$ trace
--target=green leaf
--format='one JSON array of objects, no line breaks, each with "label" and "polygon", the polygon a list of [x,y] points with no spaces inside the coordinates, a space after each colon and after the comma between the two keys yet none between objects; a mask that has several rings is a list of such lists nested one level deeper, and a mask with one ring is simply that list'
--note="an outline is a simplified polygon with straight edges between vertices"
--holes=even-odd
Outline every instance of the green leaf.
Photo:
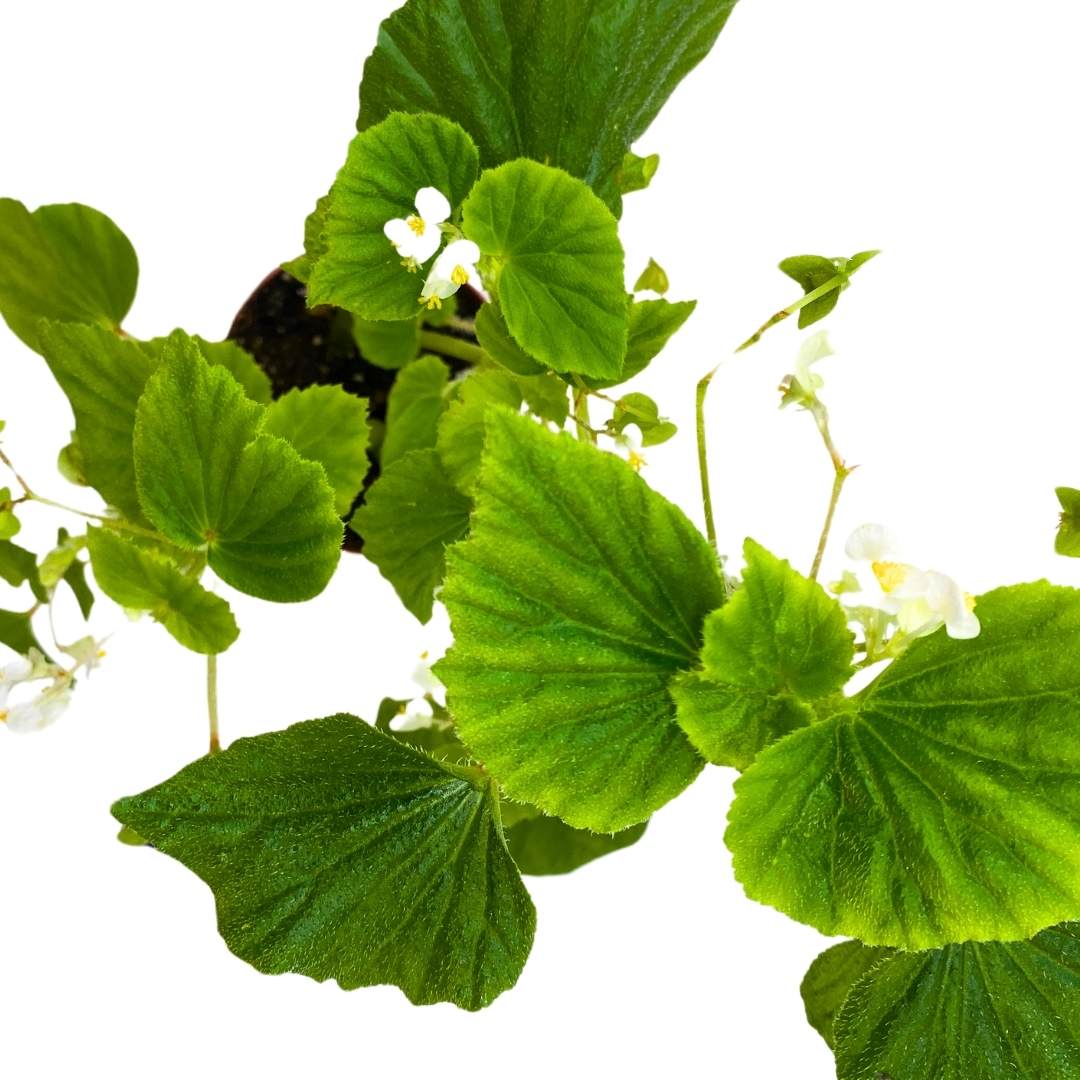
[{"label": "green leaf", "polygon": [[449,370],[437,356],[425,356],[410,364],[399,373],[390,392],[387,408],[385,437],[380,451],[380,462],[384,469],[411,451],[435,447],[439,421],[448,404],[447,397]]},{"label": "green leaf", "polygon": [[17,587],[34,578],[37,571],[37,562],[33,553],[7,540],[0,541],[0,577],[13,587]]},{"label": "green leaf", "polygon": [[679,82],[708,53],[734,5],[734,0],[537,0],[528,4],[493,0],[409,0],[381,25],[376,49],[365,64],[358,127],[364,130],[396,111],[440,113],[461,123],[477,141],[485,168],[522,156],[560,167],[589,183],[616,213],[620,206],[618,178],[627,152],[648,127]]},{"label": "green leaf", "polygon": [[510,798],[535,805],[577,827],[610,833],[640,822],[690,784],[703,764],[675,721],[667,684],[695,661],[705,616],[724,601],[716,555],[679,509],[652,491],[623,461],[564,435],[554,435],[527,418],[492,410],[469,539],[451,549],[442,599],[450,611],[455,644],[435,670],[448,689],[448,704],[465,742],[501,782]]},{"label": "green leaf", "polygon": [[448,1001],[470,1010],[482,1008],[515,983],[531,948],[536,913],[503,842],[491,788],[470,772],[452,771],[350,716],[338,715],[234,743],[228,750],[192,763],[163,785],[116,803],[112,813],[155,847],[184,863],[215,891],[220,932],[234,953],[264,973],[297,972],[318,980],[335,979],[343,989],[388,983],[399,986],[415,1005]]},{"label": "green leaf", "polygon": [[0,643],[7,646],[24,657],[32,647],[44,653],[34,633],[29,613],[0,610]]},{"label": "green leaf", "polygon": [[425,275],[409,272],[383,230],[387,221],[415,214],[415,198],[421,187],[435,187],[448,199],[455,213],[475,182],[479,167],[476,147],[463,128],[439,116],[395,114],[356,136],[350,145],[346,162],[333,185],[322,231],[326,249],[312,269],[308,285],[308,304],[335,304],[366,320],[415,319]]},{"label": "green leaf", "polygon": [[809,293],[837,277],[841,278],[836,287],[800,309],[798,324],[800,329],[807,327],[828,315],[837,304],[840,293],[850,284],[850,275],[880,252],[876,251],[865,251],[848,258],[831,258],[814,255],[801,255],[788,258],[779,263],[779,269],[801,285],[805,293]]},{"label": "green leaf", "polygon": [[150,379],[138,405],[134,436],[134,456],[139,497],[146,517],[172,542],[182,548],[207,551],[209,566],[227,583],[254,596],[277,601],[297,601],[316,596],[328,582],[339,560],[342,528],[334,506],[334,495],[321,465],[303,459],[288,442],[260,431],[266,410],[248,399],[229,373],[206,363],[194,341],[177,331],[165,348],[162,366]]},{"label": "green leaf", "polygon": [[1080,911],[1080,751],[1075,703],[1080,687],[1080,591],[1041,583],[997,589],[978,600],[982,634],[972,641],[951,640],[941,631],[918,640],[867,689],[837,705],[838,711],[766,748],[736,783],[726,839],[747,894],[827,933],[854,936],[867,943],[920,949],[974,939],[1021,939]]},{"label": "green leaf", "polygon": [[1056,554],[1071,557],[1080,557],[1080,490],[1067,487],[1057,487],[1056,494],[1062,509],[1055,545]]},{"label": "green leaf", "polygon": [[701,655],[702,670],[679,677],[671,689],[678,707],[678,720],[692,742],[709,762],[746,769],[762,749],[794,730],[813,722],[816,717],[812,702],[839,694],[853,673],[854,640],[843,608],[818,585],[750,539],[743,545],[746,564],[742,585],[725,607],[711,614],[705,624],[705,642]]},{"label": "green leaf", "polygon": [[263,429],[266,433],[285,439],[307,460],[317,462],[324,467],[329,482],[335,493],[337,513],[341,516],[347,515],[357,494],[361,489],[369,467],[367,450],[370,434],[367,417],[368,403],[337,386],[316,385],[301,389],[293,389],[267,407]]},{"label": "green leaf", "polygon": [[612,378],[620,374],[626,352],[628,315],[624,285],[624,261],[615,218],[586,185],[558,169],[520,159],[484,173],[462,207],[463,230],[496,265],[499,308],[512,337],[528,355],[552,369]]},{"label": "green leaf", "polygon": [[634,292],[651,291],[661,296],[669,290],[669,280],[665,270],[651,257],[645,269],[639,276],[634,286]]},{"label": "green leaf", "polygon": [[565,424],[569,414],[568,388],[566,382],[551,372],[535,376],[519,376],[517,380],[518,385],[529,411],[541,419],[561,427]]},{"label": "green leaf", "polygon": [[420,327],[418,319],[384,322],[377,322],[353,319],[353,333],[364,359],[379,367],[390,370],[400,369],[418,358]]},{"label": "green leaf", "polygon": [[1080,984],[1080,924],[1070,923],[1045,930],[1029,942],[960,944],[930,953],[898,953],[879,964],[855,984],[835,1021],[837,1073],[840,1080],[858,1080],[886,1076],[899,1080],[1001,1080],[1005,1077],[1024,1077],[1033,1080],[1074,1080],[1080,1073],[1080,1011],[1075,1007]]},{"label": "green leaf", "polygon": [[59,583],[77,558],[79,553],[86,545],[86,536],[72,536],[64,529],[60,529],[58,537],[57,546],[48,552],[42,559],[38,568],[38,576],[45,588],[52,589]]},{"label": "green leaf", "polygon": [[616,176],[616,186],[622,195],[646,189],[650,184],[660,164],[660,156],[656,153],[643,158],[629,151],[624,156],[623,162]]},{"label": "green leaf", "polygon": [[893,950],[866,946],[857,941],[846,941],[832,947],[818,956],[808,970],[800,988],[808,1021],[829,1045],[830,1049],[834,1048],[834,1022],[852,986],[885,958],[893,954]]},{"label": "green leaf", "polygon": [[519,870],[524,874],[537,876],[565,874],[599,858],[632,845],[642,837],[647,826],[645,822],[613,834],[600,834],[573,828],[557,818],[544,815],[535,808],[504,803],[502,810],[508,848]]},{"label": "green leaf", "polygon": [[282,269],[301,282],[306,284],[310,276],[313,266],[326,251],[326,245],[323,233],[325,219],[330,203],[330,192],[318,199],[315,207],[305,220],[304,231],[304,254],[281,265]]},{"label": "green leaf", "polygon": [[[269,404],[272,399],[272,386],[270,378],[259,366],[253,356],[233,341],[211,342],[197,335],[189,335],[198,347],[206,361],[213,366],[220,366],[228,370],[240,384],[249,398],[261,404]],[[140,343],[144,350],[159,363],[169,337],[159,337]]]},{"label": "green leaf", "polygon": [[138,274],[137,256],[126,237],[108,217],[89,207],[74,203],[43,206],[32,213],[19,201],[0,198],[0,313],[14,332],[32,349],[38,350],[38,320],[44,318],[64,322],[97,324],[111,329],[119,326],[134,300]]},{"label": "green leaf", "polygon": [[76,558],[69,566],[62,579],[72,590],[81,613],[84,619],[88,619],[93,608],[95,597],[86,580],[86,570],[87,564],[84,560]]},{"label": "green leaf", "polygon": [[225,651],[236,639],[239,632],[228,602],[205,589],[196,579],[185,575],[173,564],[158,554],[142,549],[108,529],[90,528],[86,534],[95,581],[106,595],[126,609],[149,612],[180,644],[198,653],[214,654]]},{"label": "green leaf", "polygon": [[639,428],[643,447],[659,445],[673,437],[677,432],[677,426],[659,414],[659,408],[653,399],[641,393],[631,393],[622,396],[616,401],[613,415],[606,425],[608,432],[614,435],[621,435],[627,427],[632,425]]},{"label": "green leaf", "polygon": [[513,373],[524,376],[533,376],[543,373],[547,370],[526,353],[510,334],[497,302],[482,304],[475,318],[475,331],[479,344],[493,361]]},{"label": "green leaf", "polygon": [[434,590],[443,582],[446,564],[445,548],[467,534],[471,504],[456,488],[434,449],[409,452],[385,470],[367,494],[365,503],[353,517],[353,528],[364,537],[364,554],[393,586],[405,607],[422,622],[427,622],[432,615]]},{"label": "green leaf", "polygon": [[696,301],[670,302],[662,299],[645,301],[632,300],[629,310],[629,332],[626,357],[623,368],[617,378],[611,379],[584,378],[584,382],[592,389],[605,389],[627,381],[644,370],[661,351],[669,340],[684,324],[697,307]]},{"label": "green leaf", "polygon": [[456,486],[466,495],[471,495],[474,490],[486,433],[485,423],[489,410],[494,407],[504,408],[516,413],[520,410],[522,395],[516,380],[509,373],[493,368],[486,370],[474,370],[462,382],[460,392],[439,421],[436,445],[442,464]]}]

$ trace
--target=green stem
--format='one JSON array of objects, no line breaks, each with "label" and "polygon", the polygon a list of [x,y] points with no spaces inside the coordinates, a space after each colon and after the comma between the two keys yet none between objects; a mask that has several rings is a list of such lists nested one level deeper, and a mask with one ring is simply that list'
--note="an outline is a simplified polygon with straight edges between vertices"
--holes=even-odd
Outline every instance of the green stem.
[{"label": "green stem", "polygon": [[207,659],[207,697],[209,720],[209,751],[211,755],[220,751],[217,676],[217,654],[208,654]]},{"label": "green stem", "polygon": [[705,423],[704,418],[704,405],[708,389],[718,368],[718,364],[698,382],[696,390],[696,423],[698,460],[703,506],[707,537],[714,550],[718,549],[717,537],[714,519],[708,464]]},{"label": "green stem", "polygon": [[845,463],[832,440],[827,410],[820,401],[815,401],[811,410],[834,469],[834,478],[825,520],[809,575],[811,580],[816,580],[826,549],[835,513],[844,484],[847,478],[854,470]]},{"label": "green stem", "polygon": [[756,332],[739,346],[735,351],[740,352],[757,343],[768,329],[789,317],[808,305],[835,290],[843,288],[849,277],[844,273],[839,273],[820,286],[807,293],[797,301],[779,311],[768,319]]},{"label": "green stem", "polygon": [[579,441],[596,444],[596,434],[590,423],[589,407],[588,403],[589,393],[588,388],[576,388],[573,393],[573,415]]},{"label": "green stem", "polygon": [[429,330],[419,330],[419,343],[421,350],[433,352],[452,357],[474,365],[481,363],[486,357],[484,350],[478,346],[448,334],[444,334]]}]

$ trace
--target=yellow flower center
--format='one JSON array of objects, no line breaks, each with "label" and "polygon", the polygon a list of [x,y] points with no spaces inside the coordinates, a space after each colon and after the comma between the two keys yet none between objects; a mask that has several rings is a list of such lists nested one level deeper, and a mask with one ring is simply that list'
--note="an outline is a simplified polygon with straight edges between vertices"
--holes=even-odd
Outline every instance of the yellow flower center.
[{"label": "yellow flower center", "polygon": [[874,574],[883,592],[890,593],[902,584],[908,576],[908,568],[902,564],[885,561],[874,561],[871,565]]},{"label": "yellow flower center", "polygon": [[418,236],[424,235],[426,225],[424,219],[416,215],[412,215],[406,218],[406,223],[414,233]]},{"label": "yellow flower center", "polygon": [[437,295],[432,295],[428,297],[421,296],[419,299],[419,303],[427,308],[427,310],[432,310],[441,309],[442,305],[442,299]]},{"label": "yellow flower center", "polygon": [[640,472],[641,468],[647,463],[644,457],[640,455],[635,451],[631,449],[628,453],[628,463],[635,472]]},{"label": "yellow flower center", "polygon": [[468,283],[469,275],[465,268],[460,265],[456,265],[450,276],[451,282],[460,287]]},{"label": "yellow flower center", "polygon": [[964,593],[964,604],[968,612],[973,612],[976,607],[976,597],[968,593]]}]

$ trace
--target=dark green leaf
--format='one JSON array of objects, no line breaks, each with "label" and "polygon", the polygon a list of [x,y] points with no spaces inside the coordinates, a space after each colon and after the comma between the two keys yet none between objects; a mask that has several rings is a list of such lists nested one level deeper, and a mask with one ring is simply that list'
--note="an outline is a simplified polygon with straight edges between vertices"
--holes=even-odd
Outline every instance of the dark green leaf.
[{"label": "dark green leaf", "polygon": [[448,404],[447,393],[449,370],[437,356],[424,356],[410,364],[399,373],[390,392],[387,410],[386,431],[380,453],[380,461],[384,469],[411,451],[433,448],[436,442],[439,421]]},{"label": "dark green leaf", "polygon": [[510,334],[498,305],[494,303],[484,303],[475,317],[475,331],[479,344],[493,361],[513,373],[524,376],[531,376],[541,374],[547,370],[526,353]]},{"label": "dark green leaf", "polygon": [[9,541],[0,541],[0,577],[13,587],[18,587],[35,576],[37,568],[36,558],[33,553]]},{"label": "dark green leaf", "polygon": [[448,704],[465,742],[502,783],[510,798],[535,805],[577,827],[610,833],[642,821],[689,784],[703,764],[676,723],[668,686],[675,673],[694,664],[706,615],[724,600],[715,554],[680,510],[652,491],[623,461],[564,435],[553,435],[530,419],[492,410],[469,540],[452,548],[442,598],[451,613],[455,644],[435,670],[448,688]]},{"label": "dark green leaf", "polygon": [[432,613],[434,591],[443,580],[446,564],[445,547],[465,536],[468,529],[471,502],[457,490],[433,449],[410,452],[385,470],[369,491],[365,504],[353,517],[353,527],[365,540],[364,553],[394,587],[406,608],[422,622],[427,622]]},{"label": "dark green leaf", "polygon": [[1071,557],[1080,557],[1080,490],[1067,487],[1057,487],[1056,492],[1062,510],[1054,549],[1058,554]]},{"label": "dark green leaf", "polygon": [[358,128],[368,128],[396,111],[441,113],[463,125],[477,142],[485,168],[523,156],[557,166],[588,182],[616,213],[620,206],[618,176],[630,147],[641,136],[680,81],[708,53],[734,5],[734,0],[537,0],[526,4],[509,0],[410,0],[381,25],[377,47],[365,65]]},{"label": "dark green leaf", "polygon": [[557,169],[522,159],[483,173],[462,208],[463,230],[496,265],[498,301],[508,330],[527,355],[552,369],[610,378],[620,374],[626,352],[628,315],[624,282],[624,261],[615,218],[585,184]]},{"label": "dark green leaf", "polygon": [[830,258],[814,255],[801,255],[788,258],[779,263],[779,269],[800,284],[806,294],[823,286],[834,278],[838,278],[837,286],[799,310],[798,328],[806,328],[828,315],[836,305],[841,291],[848,287],[851,274],[876,255],[879,251],[865,251],[848,258]]},{"label": "dark green leaf", "polygon": [[95,601],[95,597],[86,580],[86,561],[76,558],[67,569],[62,579],[72,590],[81,613],[84,619],[88,619]]},{"label": "dark green leaf", "polygon": [[701,653],[702,670],[680,677],[672,686],[678,709],[678,720],[697,749],[712,763],[746,769],[759,751],[795,729],[813,722],[816,715],[811,703],[840,693],[853,672],[854,639],[843,608],[821,588],[749,538],[744,545],[746,564],[742,586],[725,607],[711,614],[705,624],[705,643]]},{"label": "dark green leaf", "polygon": [[770,904],[826,933],[853,936],[868,943],[921,949],[972,939],[1021,939],[1080,910],[1080,744],[1075,703],[1080,692],[1080,591],[1042,583],[997,589],[978,600],[982,632],[975,640],[952,640],[941,631],[918,640],[867,689],[837,705],[837,712],[763,750],[738,781],[726,836],[737,876],[751,898]]},{"label": "dark green leaf", "polygon": [[327,584],[339,560],[342,528],[334,507],[334,495],[321,465],[304,460],[288,442],[260,431],[266,410],[248,399],[230,373],[206,363],[194,341],[177,331],[167,344],[161,368],[150,378],[138,405],[134,436],[134,454],[139,498],[147,518],[173,543],[182,548],[207,551],[209,565],[224,581],[249,594],[275,601],[298,601],[317,595]]},{"label": "dark green leaf", "polygon": [[108,529],[90,528],[87,535],[89,550],[95,579],[103,592],[126,609],[149,612],[180,644],[196,652],[209,654],[222,652],[234,642],[239,632],[228,602],[209,592],[193,578],[185,575],[174,565],[158,554],[142,549]]},{"label": "dark green leaf", "polygon": [[600,834],[572,827],[557,818],[544,815],[535,808],[504,803],[502,809],[507,845],[521,873],[538,876],[569,873],[596,859],[632,845],[642,837],[647,826],[645,822],[613,834]]},{"label": "dark green leaf", "polygon": [[840,1080],[863,1080],[885,1076],[900,1080],[1002,1080],[1008,1076],[1030,1080],[1074,1080],[1080,1073],[1080,924],[1070,923],[1047,929],[1028,942],[959,944],[930,953],[898,953],[878,964],[854,985],[835,1021],[837,1073]]},{"label": "dark green leaf", "polygon": [[312,268],[308,286],[309,304],[335,304],[366,320],[415,319],[425,275],[409,272],[383,230],[387,221],[415,214],[415,198],[420,188],[435,187],[448,199],[455,213],[475,182],[479,167],[476,147],[463,128],[439,116],[397,114],[356,136],[350,145],[347,159],[333,186],[323,228],[325,251]]},{"label": "dark green leaf", "polygon": [[32,647],[43,652],[33,630],[29,613],[0,610],[0,644],[6,645],[24,657]]},{"label": "dark green leaf", "polygon": [[31,348],[38,350],[38,320],[44,318],[65,322],[97,324],[111,329],[119,327],[134,298],[138,274],[137,258],[129,241],[108,217],[89,207],[74,203],[43,206],[31,213],[17,200],[0,198],[0,313],[14,332]]},{"label": "dark green leaf", "polygon": [[489,786],[470,773],[454,772],[352,717],[341,715],[238,741],[223,752],[197,761],[160,786],[114,804],[114,815],[157,848],[181,861],[211,886],[217,902],[219,930],[232,951],[264,973],[298,972],[318,980],[333,978],[345,989],[388,983],[399,986],[415,1005],[448,1000],[471,1011],[483,1007],[515,983],[531,948],[536,914],[502,839]]},{"label": "dark green leaf", "polygon": [[829,1045],[830,1049],[834,1048],[834,1021],[853,985],[884,959],[893,954],[894,950],[866,946],[857,941],[846,941],[832,947],[818,956],[808,970],[800,988],[808,1021]]}]

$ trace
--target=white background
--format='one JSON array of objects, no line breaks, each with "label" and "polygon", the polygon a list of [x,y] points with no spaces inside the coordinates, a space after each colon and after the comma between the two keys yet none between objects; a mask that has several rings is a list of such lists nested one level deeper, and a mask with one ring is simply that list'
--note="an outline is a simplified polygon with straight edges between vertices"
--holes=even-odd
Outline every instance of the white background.
[{"label": "white background", "polygon": [[[628,198],[623,225],[631,280],[651,255],[669,270],[673,298],[699,297],[700,311],[640,383],[684,429],[674,442],[649,454],[648,480],[700,521],[692,428],[693,383],[720,360],[709,411],[721,545],[734,551],[747,533],[807,568],[832,476],[808,416],[775,407],[800,336],[789,322],[739,358],[730,349],[798,290],[774,268],[788,254],[885,249],[859,276],[828,323],[838,355],[821,364],[840,450],[861,466],[846,490],[825,577],[842,569],[842,536],[859,521],[884,520],[906,541],[909,559],[952,573],[970,591],[1041,576],[1080,585],[1080,564],[1054,557],[1055,484],[1080,485],[1080,371],[1074,324],[1080,171],[1073,156],[1080,71],[1074,62],[1080,12],[1059,0],[908,0],[742,0],[711,57],[684,83],[637,148],[664,158],[651,190]],[[477,1016],[446,1006],[413,1009],[393,987],[344,993],[296,976],[264,978],[230,955],[216,935],[210,892],[176,862],[115,843],[110,800],[156,783],[205,750],[203,664],[151,624],[132,625],[103,600],[94,627],[110,633],[109,656],[59,726],[37,737],[0,736],[0,1072],[13,1077],[425,1076],[716,1076],[826,1080],[832,1058],[804,1021],[797,983],[825,942],[816,933],[742,897],[721,840],[732,773],[713,768],[656,819],[641,844],[568,877],[530,881],[540,918],[534,951],[517,988]],[[392,3],[37,3],[5,6],[0,34],[0,192],[37,204],[78,200],[110,213],[136,244],[143,272],[128,330],[149,337],[178,325],[211,338],[224,335],[235,310],[272,265],[299,252],[304,214],[333,177],[352,133],[360,68]],[[244,633],[222,662],[223,733],[229,739],[344,709],[370,717],[380,696],[407,694],[418,654],[445,644],[444,615],[420,628],[364,559],[347,557],[327,593],[303,607],[272,607],[232,596]],[[68,487],[52,469],[71,422],[68,407],[40,360],[0,327],[0,407],[7,449],[41,492],[94,508],[91,494]],[[43,543],[58,519],[39,511],[24,534]]]}]

